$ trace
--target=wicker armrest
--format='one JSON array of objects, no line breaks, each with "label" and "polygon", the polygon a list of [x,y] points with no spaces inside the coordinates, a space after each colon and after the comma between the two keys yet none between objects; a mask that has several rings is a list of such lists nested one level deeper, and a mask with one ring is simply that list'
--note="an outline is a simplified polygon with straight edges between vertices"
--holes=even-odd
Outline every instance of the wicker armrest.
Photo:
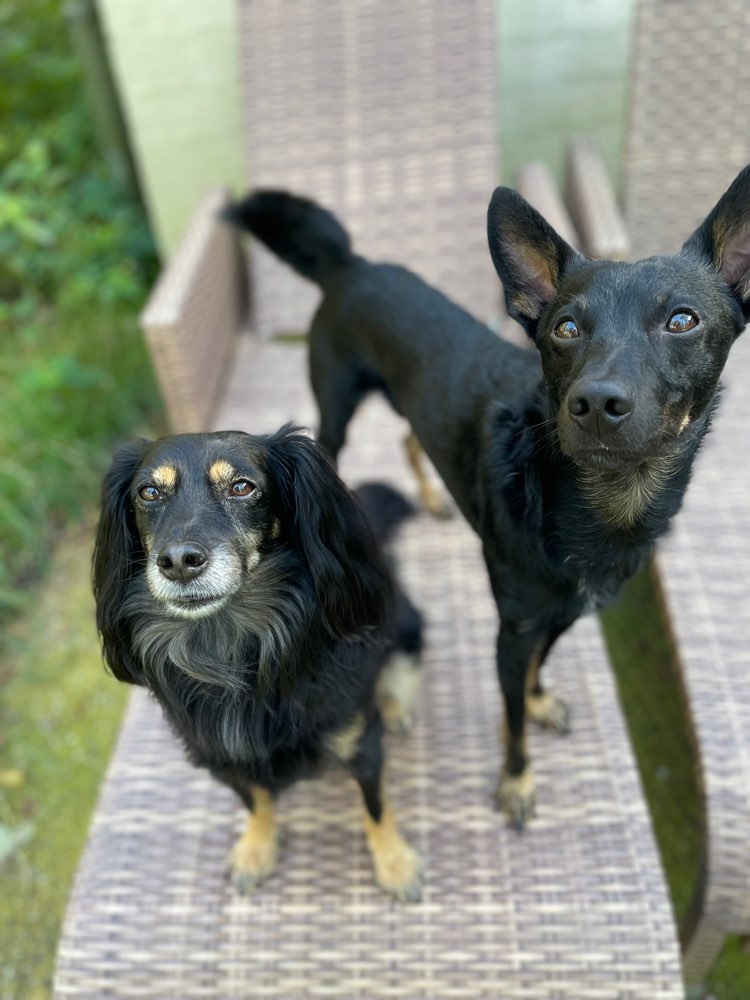
[{"label": "wicker armrest", "polygon": [[593,143],[589,139],[580,138],[571,141],[568,148],[566,179],[566,202],[581,240],[580,248],[591,257],[618,260],[628,259],[630,252],[630,240],[608,176],[602,160]]},{"label": "wicker armrest", "polygon": [[[699,456],[685,502],[668,537],[660,546],[655,567],[680,664],[689,720],[695,734],[704,800],[705,841],[702,878],[682,931],[684,977],[690,983],[704,979],[728,935],[750,935],[750,725],[750,676],[746,668],[750,634],[750,621],[744,577],[738,569],[750,560],[750,516],[746,502],[750,487],[750,471],[736,460],[736,442],[745,436],[750,360],[750,342],[742,340],[734,347],[726,372],[727,387],[713,430]],[[569,148],[567,195],[585,250],[591,257],[627,258],[631,244],[601,161],[589,141],[577,140]]]},{"label": "wicker armrest", "polygon": [[198,432],[207,428],[218,403],[238,333],[244,325],[247,300],[247,275],[238,239],[232,228],[217,217],[227,198],[227,192],[214,189],[200,203],[176,252],[162,273],[141,316],[141,322],[151,354],[167,412],[170,428],[176,432]]},{"label": "wicker armrest", "polygon": [[727,384],[712,431],[698,457],[690,487],[673,531],[659,551],[658,571],[678,653],[697,743],[704,794],[705,824],[704,870],[687,927],[683,927],[685,976],[688,982],[703,980],[728,935],[750,935],[750,683],[747,652],[750,647],[750,616],[745,569],[750,559],[750,514],[746,500],[750,491],[750,471],[746,463],[737,461],[738,442],[746,440],[750,365],[750,341],[745,334],[733,348],[726,371]]}]

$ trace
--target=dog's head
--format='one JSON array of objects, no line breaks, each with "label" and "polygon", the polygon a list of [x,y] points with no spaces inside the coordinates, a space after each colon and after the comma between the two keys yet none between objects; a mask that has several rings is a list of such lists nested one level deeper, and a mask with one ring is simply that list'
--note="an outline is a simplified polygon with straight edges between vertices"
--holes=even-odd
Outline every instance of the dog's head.
[{"label": "dog's head", "polygon": [[540,351],[545,381],[563,453],[583,469],[622,469],[678,453],[687,431],[707,414],[731,345],[750,315],[750,166],[742,172],[678,254],[630,263],[588,260],[571,248],[521,196],[506,187],[496,189],[488,211],[488,232],[492,258],[504,286],[508,312],[524,326]]},{"label": "dog's head", "polygon": [[98,623],[111,669],[122,680],[138,680],[138,669],[129,653],[130,643],[124,608],[136,583],[158,611],[172,618],[198,622],[221,614],[224,608],[252,606],[247,595],[283,575],[285,583],[311,595],[312,609],[328,635],[337,640],[355,638],[382,626],[390,596],[388,576],[362,511],[319,446],[293,428],[285,427],[275,435],[259,437],[237,432],[181,435],[126,445],[116,455],[104,481],[93,567]]}]

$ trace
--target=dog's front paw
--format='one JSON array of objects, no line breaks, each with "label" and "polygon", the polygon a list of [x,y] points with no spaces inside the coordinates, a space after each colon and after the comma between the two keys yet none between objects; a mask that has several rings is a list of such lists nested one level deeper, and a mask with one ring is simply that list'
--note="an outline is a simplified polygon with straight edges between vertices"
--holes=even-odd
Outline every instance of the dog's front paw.
[{"label": "dog's front paw", "polygon": [[246,831],[235,844],[230,854],[230,878],[233,888],[240,894],[249,894],[271,875],[275,869],[278,856],[278,844],[276,832],[263,829],[254,829],[250,822]]},{"label": "dog's front paw", "polygon": [[511,776],[504,770],[501,775],[497,793],[497,806],[505,812],[513,826],[519,830],[523,829],[527,821],[533,817],[535,810],[535,778],[531,768],[528,764],[519,776]]},{"label": "dog's front paw", "polygon": [[542,727],[563,735],[570,733],[570,711],[566,703],[546,690],[537,694],[529,693],[526,698],[526,713],[531,720]]},{"label": "dog's front paw", "polygon": [[388,849],[373,856],[377,880],[382,889],[398,900],[404,902],[419,902],[422,897],[423,875],[423,865],[419,854],[404,840],[399,837],[397,842],[390,844]]}]

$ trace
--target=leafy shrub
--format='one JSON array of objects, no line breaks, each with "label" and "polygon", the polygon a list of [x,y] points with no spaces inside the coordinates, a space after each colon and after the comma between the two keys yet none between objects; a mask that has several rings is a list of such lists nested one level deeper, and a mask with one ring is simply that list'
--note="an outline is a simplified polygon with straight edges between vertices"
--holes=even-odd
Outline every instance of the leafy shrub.
[{"label": "leafy shrub", "polygon": [[113,440],[154,419],[158,411],[153,380],[136,320],[157,264],[151,238],[140,206],[122,192],[108,175],[91,124],[82,83],[58,5],[50,0],[0,1],[0,62],[4,67],[0,114],[5,124],[0,142],[0,457],[0,611],[21,600],[19,585],[40,568],[57,531],[96,499],[101,472]]}]

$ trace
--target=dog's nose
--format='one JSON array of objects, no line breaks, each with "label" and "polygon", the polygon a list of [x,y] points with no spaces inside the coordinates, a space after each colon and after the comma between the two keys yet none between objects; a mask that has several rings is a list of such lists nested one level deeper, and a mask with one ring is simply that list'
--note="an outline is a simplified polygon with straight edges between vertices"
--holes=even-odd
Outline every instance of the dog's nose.
[{"label": "dog's nose", "polygon": [[575,384],[568,397],[568,412],[579,425],[587,429],[597,428],[601,431],[613,430],[632,412],[634,405],[634,394],[628,385],[616,380],[581,380]]},{"label": "dog's nose", "polygon": [[191,542],[175,543],[164,546],[159,553],[156,561],[160,571],[167,579],[179,581],[185,583],[199,576],[204,570],[208,561],[208,553],[202,546]]}]

